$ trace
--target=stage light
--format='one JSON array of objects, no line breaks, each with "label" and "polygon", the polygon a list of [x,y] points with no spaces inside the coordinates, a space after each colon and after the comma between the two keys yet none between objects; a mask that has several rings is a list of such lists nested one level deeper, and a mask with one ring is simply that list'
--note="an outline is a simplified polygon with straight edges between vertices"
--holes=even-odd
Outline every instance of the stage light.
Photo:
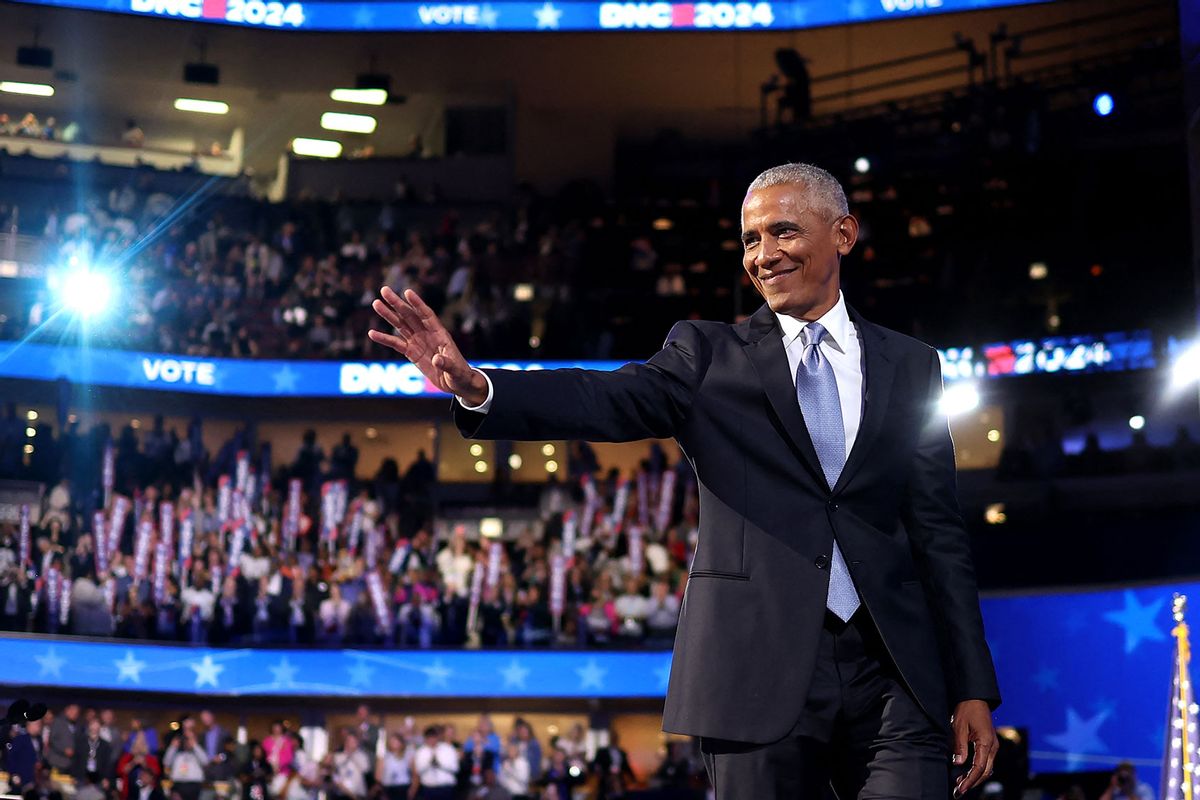
[{"label": "stage light", "polygon": [[487,471],[488,467],[487,462],[483,460],[479,460],[474,464],[475,471],[479,473],[483,473]]},{"label": "stage light", "polygon": [[1174,362],[1172,369],[1171,385],[1173,389],[1181,389],[1186,386],[1200,380],[1200,342],[1197,342],[1183,351]]},{"label": "stage light", "polygon": [[12,81],[0,81],[0,92],[46,97],[50,97],[55,94],[55,90],[53,86],[46,84],[42,84]]},{"label": "stage light", "polygon": [[25,431],[27,437],[32,438],[36,436],[36,429],[33,427],[27,427]]},{"label": "stage light", "polygon": [[657,231],[670,231],[674,226],[673,220],[663,217],[655,219],[652,223],[653,229]]},{"label": "stage light", "polygon": [[1093,109],[1098,116],[1107,117],[1114,111],[1115,103],[1111,94],[1104,92],[1096,95],[1093,101]]},{"label": "stage light", "polygon": [[386,103],[389,93],[383,89],[359,89],[339,88],[331,91],[330,96],[333,101],[380,106]]},{"label": "stage light", "polygon": [[471,455],[477,457],[481,456],[483,453],[483,449],[482,445],[476,443],[471,445],[469,449]]},{"label": "stage light", "polygon": [[368,427],[365,432],[366,437],[372,440],[378,438],[379,434],[378,430],[373,427]]},{"label": "stage light", "polygon": [[864,174],[870,171],[871,163],[869,159],[865,157],[860,157],[855,160],[854,165],[855,171],[861,174]]},{"label": "stage light", "polygon": [[367,115],[351,114],[335,112],[326,112],[322,114],[320,124],[323,129],[335,131],[365,134],[373,133],[377,126],[377,121],[374,117]]},{"label": "stage light", "polygon": [[112,296],[112,284],[108,275],[102,272],[84,267],[76,267],[69,272],[59,285],[62,301],[66,308],[84,317],[98,316],[106,310]]},{"label": "stage light", "polygon": [[1048,266],[1043,262],[1034,262],[1030,264],[1029,271],[1029,276],[1031,280],[1041,280],[1046,278],[1048,274]]},{"label": "stage light", "polygon": [[989,524],[1003,524],[1007,519],[1005,511],[1005,507],[1003,503],[995,503],[988,505],[985,509],[985,521]]},{"label": "stage light", "polygon": [[1133,415],[1128,422],[1130,428],[1136,431],[1142,430],[1145,426],[1146,419],[1141,415]]},{"label": "stage light", "polygon": [[548,460],[545,465],[545,468],[548,473],[555,473],[558,469],[558,463],[553,460]]},{"label": "stage light", "polygon": [[299,137],[292,140],[292,150],[296,155],[325,158],[336,158],[340,156],[343,148],[339,142],[326,140]]},{"label": "stage light", "polygon": [[977,387],[972,383],[957,383],[946,388],[940,401],[940,410],[948,416],[955,416],[975,409],[980,403],[980,397]]},{"label": "stage light", "polygon": [[522,302],[528,302],[534,299],[534,288],[532,284],[528,283],[519,283],[514,285],[513,290],[513,295],[515,301]]},{"label": "stage light", "polygon": [[497,538],[501,536],[503,532],[503,523],[500,517],[485,517],[480,520],[480,535],[486,538]]},{"label": "stage light", "polygon": [[219,115],[227,114],[229,110],[229,106],[226,102],[209,100],[186,98],[177,98],[174,102],[174,108],[181,111]]},{"label": "stage light", "polygon": [[992,429],[987,432],[987,438],[989,442],[999,442],[1001,436],[999,430],[995,429]]},{"label": "stage light", "polygon": [[39,417],[39,413],[35,410],[32,409],[28,411],[26,416],[28,421],[36,421]]},{"label": "stage light", "polygon": [[514,453],[509,456],[508,463],[510,468],[514,470],[520,469],[523,463],[522,457],[518,454]]},{"label": "stage light", "polygon": [[550,443],[546,443],[541,450],[543,455],[547,456],[547,457],[555,455],[555,446]]},{"label": "stage light", "polygon": [[27,455],[34,453],[34,446],[31,444],[26,444],[23,448],[23,452]]}]

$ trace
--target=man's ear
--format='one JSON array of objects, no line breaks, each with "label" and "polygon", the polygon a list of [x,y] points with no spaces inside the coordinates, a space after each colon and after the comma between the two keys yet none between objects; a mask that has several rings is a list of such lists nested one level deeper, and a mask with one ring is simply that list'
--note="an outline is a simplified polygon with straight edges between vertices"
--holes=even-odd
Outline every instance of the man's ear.
[{"label": "man's ear", "polygon": [[857,241],[860,229],[858,220],[852,214],[847,214],[835,222],[834,235],[837,252],[842,256],[849,254]]}]

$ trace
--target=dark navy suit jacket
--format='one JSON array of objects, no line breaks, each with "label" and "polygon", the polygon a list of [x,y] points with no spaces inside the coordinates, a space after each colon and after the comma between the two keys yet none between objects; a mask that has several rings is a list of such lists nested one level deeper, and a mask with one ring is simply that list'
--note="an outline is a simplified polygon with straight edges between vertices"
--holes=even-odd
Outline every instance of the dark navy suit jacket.
[{"label": "dark navy suit jacket", "polygon": [[947,729],[953,703],[980,698],[995,707],[1001,699],[982,623],[968,539],[957,501],[954,454],[947,419],[937,410],[943,382],[937,351],[919,341],[871,323],[847,306],[863,340],[865,407],[861,426],[836,486],[828,486],[798,404],[777,318],[765,304],[751,318],[736,324],[684,320],[673,327],[662,350],[643,364],[629,364],[612,373],[576,369],[528,372],[485,370],[495,390],[488,414],[473,413],[454,402],[454,416],[463,435],[478,439],[623,441],[675,437],[697,474],[701,529],[678,625],[664,717],[666,731],[756,743],[772,742],[788,734],[803,708],[814,667],[825,609],[832,545],[836,536],[862,599],[910,691],[934,721]]}]

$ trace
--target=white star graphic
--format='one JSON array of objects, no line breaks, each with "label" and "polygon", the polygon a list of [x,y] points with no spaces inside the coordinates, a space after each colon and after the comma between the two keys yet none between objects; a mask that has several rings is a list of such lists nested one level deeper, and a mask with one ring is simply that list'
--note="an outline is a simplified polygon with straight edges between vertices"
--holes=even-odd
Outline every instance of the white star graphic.
[{"label": "white star graphic", "polygon": [[526,679],[530,672],[530,669],[524,667],[514,658],[506,668],[500,671],[504,678],[504,688],[526,689]]},{"label": "white star graphic", "polygon": [[273,675],[276,683],[282,686],[287,686],[293,684],[298,668],[290,664],[288,659],[285,655],[278,664],[269,668]]},{"label": "white star graphic", "polygon": [[1046,741],[1067,753],[1067,770],[1072,771],[1083,761],[1079,756],[1107,754],[1109,748],[1099,737],[1097,731],[1111,713],[1104,710],[1087,720],[1082,719],[1074,708],[1067,708],[1066,730],[1060,733],[1046,736]]},{"label": "white star graphic", "polygon": [[375,668],[371,666],[362,658],[357,658],[352,666],[347,669],[351,676],[350,685],[370,688]]},{"label": "white star graphic", "polygon": [[274,383],[275,394],[296,393],[296,388],[297,380],[299,376],[288,364],[284,364],[284,366],[272,373],[272,379]]},{"label": "white star graphic", "polygon": [[669,679],[671,668],[671,661],[667,660],[664,664],[652,671],[658,677],[658,685],[660,689],[666,689],[669,683]]},{"label": "white star graphic", "polygon": [[195,688],[199,688],[204,685],[210,685],[215,688],[218,687],[218,675],[226,668],[223,666],[214,662],[211,655],[206,655],[201,662],[190,664],[189,667],[196,673]]},{"label": "white star graphic", "polygon": [[499,14],[494,7],[489,4],[484,4],[480,11],[479,27],[491,29],[495,29],[498,21]]},{"label": "white star graphic", "polygon": [[434,664],[421,670],[427,675],[426,689],[431,689],[437,687],[448,688],[448,678],[452,674],[452,670],[446,667],[441,659],[435,659]]},{"label": "white star graphic", "polygon": [[539,29],[557,29],[563,12],[548,1],[540,8],[533,11],[536,18],[536,27]]},{"label": "white star graphic", "polygon": [[1141,605],[1133,591],[1127,589],[1124,593],[1124,609],[1108,612],[1103,615],[1104,619],[1123,628],[1125,632],[1125,654],[1132,653],[1143,639],[1154,641],[1164,641],[1167,635],[1154,623],[1165,603],[1165,597],[1147,605]]},{"label": "white star graphic", "polygon": [[134,683],[140,683],[140,671],[146,667],[146,662],[136,659],[133,654],[131,649],[127,649],[123,660],[114,660],[113,663],[119,671],[117,682],[122,682],[127,679]]},{"label": "white star graphic", "polygon": [[585,666],[580,668],[576,668],[575,671],[581,680],[580,689],[584,689],[593,688],[599,690],[604,690],[604,678],[608,670],[600,668],[596,663],[595,658],[590,658]]},{"label": "white star graphic", "polygon": [[35,657],[35,661],[40,665],[39,677],[48,677],[61,678],[61,668],[66,663],[66,659],[58,656],[54,647],[50,647],[47,651],[45,655]]}]

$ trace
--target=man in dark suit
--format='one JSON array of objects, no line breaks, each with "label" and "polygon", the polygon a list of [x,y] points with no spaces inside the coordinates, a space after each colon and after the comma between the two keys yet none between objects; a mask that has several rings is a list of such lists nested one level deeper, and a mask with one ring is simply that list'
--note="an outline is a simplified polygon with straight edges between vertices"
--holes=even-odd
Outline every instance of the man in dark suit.
[{"label": "man in dark suit", "polygon": [[742,207],[743,267],[767,304],[739,324],[687,321],[676,323],[660,353],[614,372],[571,370],[525,372],[472,370],[432,311],[411,291],[401,298],[385,287],[373,307],[395,332],[371,331],[368,337],[405,355],[436,385],[455,395],[454,416],[465,436],[482,439],[623,441],[674,436],[696,472],[700,497],[700,533],[678,627],[664,718],[665,730],[699,736],[707,768],[720,800],[817,797],[830,782],[841,799],[944,800],[950,793],[951,760],[963,769],[954,793],[965,792],[990,775],[997,742],[990,715],[1000,698],[982,624],[968,539],[957,504],[953,447],[941,401],[941,364],[933,347],[866,321],[840,292],[840,262],[855,245],[859,228],[838,182],[821,168],[792,163],[765,172],[752,183]]}]

